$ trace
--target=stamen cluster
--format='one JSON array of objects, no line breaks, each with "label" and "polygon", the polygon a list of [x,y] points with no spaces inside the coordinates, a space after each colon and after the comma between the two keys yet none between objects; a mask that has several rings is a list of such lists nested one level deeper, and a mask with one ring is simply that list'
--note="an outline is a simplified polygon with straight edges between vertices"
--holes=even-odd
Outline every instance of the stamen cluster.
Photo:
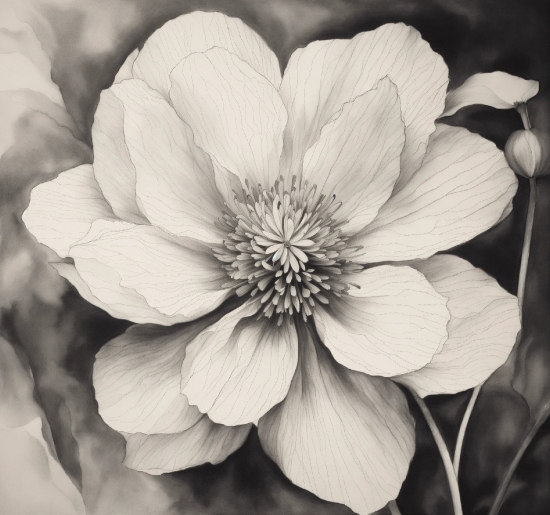
[{"label": "stamen cluster", "polygon": [[269,190],[247,183],[241,192],[235,192],[235,213],[225,213],[218,223],[228,235],[223,248],[216,249],[216,255],[231,279],[224,287],[234,289],[239,297],[247,294],[258,299],[260,312],[267,317],[279,315],[278,324],[282,323],[284,314],[301,313],[305,321],[317,303],[328,304],[330,295],[341,296],[349,290],[349,285],[342,280],[342,275],[361,271],[362,267],[349,260],[359,248],[347,246],[347,238],[341,234],[341,227],[346,221],[337,221],[334,216],[341,204],[337,203],[334,195],[328,197],[318,192],[315,184],[310,186],[306,180],[302,185],[294,175],[289,186],[281,176]]}]

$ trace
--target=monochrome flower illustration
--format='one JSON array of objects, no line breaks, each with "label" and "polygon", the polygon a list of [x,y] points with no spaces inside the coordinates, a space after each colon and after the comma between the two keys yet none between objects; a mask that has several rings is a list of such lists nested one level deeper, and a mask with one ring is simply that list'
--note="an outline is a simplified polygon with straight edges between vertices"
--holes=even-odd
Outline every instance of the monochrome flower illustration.
[{"label": "monochrome flower illustration", "polygon": [[398,382],[423,395],[458,392],[478,385],[506,360],[519,330],[518,302],[485,273],[456,256],[434,254],[459,245],[495,225],[509,213],[518,182],[495,144],[463,129],[434,123],[443,112],[449,72],[441,57],[410,26],[389,24],[347,40],[316,41],[293,53],[282,76],[278,59],[262,39],[239,20],[216,13],[195,12],[165,23],[124,66],[111,87],[102,93],[93,124],[94,163],[62,172],[56,179],[35,188],[23,220],[36,238],[66,260],[52,265],[89,301],[113,315],[138,323],[99,351],[93,375],[100,416],[127,439],[126,466],[156,474],[223,460],[243,443],[255,423],[262,446],[291,481],[325,499],[344,504],[359,514],[372,513],[397,496],[414,452],[414,424]]}]

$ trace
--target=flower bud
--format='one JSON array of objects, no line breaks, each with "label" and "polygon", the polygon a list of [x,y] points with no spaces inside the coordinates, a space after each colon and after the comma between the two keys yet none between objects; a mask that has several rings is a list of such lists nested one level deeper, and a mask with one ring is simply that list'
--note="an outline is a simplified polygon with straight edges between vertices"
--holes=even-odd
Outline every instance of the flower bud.
[{"label": "flower bud", "polygon": [[511,134],[505,146],[505,155],[510,166],[517,174],[527,178],[538,177],[550,174],[550,135],[538,129],[517,130]]}]

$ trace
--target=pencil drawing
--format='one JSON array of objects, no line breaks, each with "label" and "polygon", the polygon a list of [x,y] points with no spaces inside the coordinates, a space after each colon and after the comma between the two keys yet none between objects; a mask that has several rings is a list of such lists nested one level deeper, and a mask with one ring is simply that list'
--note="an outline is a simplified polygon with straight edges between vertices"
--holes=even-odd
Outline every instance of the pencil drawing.
[{"label": "pencil drawing", "polygon": [[[516,470],[550,414],[550,397],[542,369],[548,368],[528,328],[527,295],[546,301],[546,290],[530,290],[527,281],[536,247],[535,214],[550,162],[550,136],[533,106],[547,101],[547,75],[523,76],[500,69],[477,69],[450,86],[450,64],[406,17],[381,22],[341,37],[307,35],[295,46],[247,14],[247,1],[224,7],[194,5],[147,20],[142,7],[127,1],[112,10],[81,2],[16,5],[3,0],[0,46],[2,131],[0,153],[2,333],[0,355],[0,515],[239,513],[392,513],[520,513],[509,502]],[[471,457],[483,458],[472,436],[489,428],[514,444],[504,452],[505,464],[476,505],[466,494],[466,482],[476,477]],[[511,287],[484,262],[479,238],[505,231],[515,240],[517,284]],[[514,127],[495,143],[486,130],[473,130],[465,115],[473,109],[513,119]],[[499,411],[498,395],[521,398],[524,421],[482,422],[483,405]],[[76,50],[59,50],[72,33],[61,10],[72,12],[102,28],[97,37],[83,21]],[[61,67],[82,58],[99,75],[94,83]],[[274,11],[287,29],[301,2],[282,2]],[[312,26],[331,26],[321,7],[312,5]],[[521,513],[537,515],[543,504],[523,498]],[[501,237],[493,246],[500,256],[509,251]],[[529,349],[540,357],[538,373]],[[126,15],[117,29],[116,13]]]}]

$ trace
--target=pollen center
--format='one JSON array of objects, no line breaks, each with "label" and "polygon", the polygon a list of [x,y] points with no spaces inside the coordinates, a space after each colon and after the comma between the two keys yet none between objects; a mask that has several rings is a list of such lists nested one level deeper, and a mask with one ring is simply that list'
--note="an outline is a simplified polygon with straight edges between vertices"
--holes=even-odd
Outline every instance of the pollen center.
[{"label": "pollen center", "polygon": [[357,251],[357,247],[348,247],[346,238],[341,233],[341,227],[347,221],[337,221],[335,215],[340,206],[334,196],[327,196],[317,191],[317,185],[299,184],[296,177],[287,185],[281,176],[269,190],[251,186],[248,182],[241,192],[235,192],[235,213],[226,214],[218,221],[228,236],[224,243],[224,247],[217,250],[216,255],[229,275],[230,281],[223,286],[233,288],[239,296],[248,295],[257,299],[261,311],[266,317],[278,316],[280,324],[285,314],[301,313],[305,321],[317,303],[328,304],[331,295],[341,297],[350,287],[341,276],[360,271],[362,267],[350,261],[350,257]]}]

